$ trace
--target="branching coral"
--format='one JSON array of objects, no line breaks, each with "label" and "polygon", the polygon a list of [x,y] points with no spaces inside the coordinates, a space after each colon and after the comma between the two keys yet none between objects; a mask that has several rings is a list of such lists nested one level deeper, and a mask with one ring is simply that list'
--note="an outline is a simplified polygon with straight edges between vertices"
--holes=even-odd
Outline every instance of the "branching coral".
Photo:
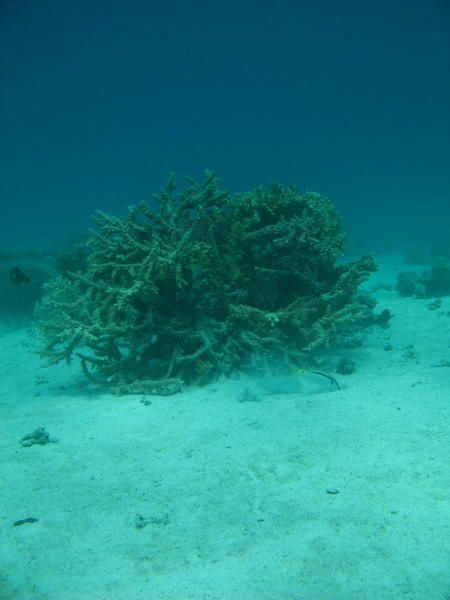
[{"label": "branching coral", "polygon": [[78,355],[84,374],[94,381],[107,384],[120,393],[140,392],[162,394],[176,393],[185,384],[201,384],[238,369],[246,361],[284,357],[286,361],[300,364],[306,352],[331,343],[339,334],[366,317],[368,308],[354,297],[358,287],[375,267],[370,256],[346,265],[336,266],[336,260],[342,256],[344,241],[339,217],[332,203],[317,194],[300,195],[295,188],[276,185],[259,188],[246,194],[234,195],[220,189],[215,173],[207,172],[202,182],[190,181],[184,189],[176,192],[174,176],[155,198],[159,206],[157,211],[144,203],[130,209],[126,217],[118,217],[99,212],[95,216],[97,229],[90,239],[86,269],[50,281],[37,311],[37,319],[47,343],[44,354],[54,363]]}]

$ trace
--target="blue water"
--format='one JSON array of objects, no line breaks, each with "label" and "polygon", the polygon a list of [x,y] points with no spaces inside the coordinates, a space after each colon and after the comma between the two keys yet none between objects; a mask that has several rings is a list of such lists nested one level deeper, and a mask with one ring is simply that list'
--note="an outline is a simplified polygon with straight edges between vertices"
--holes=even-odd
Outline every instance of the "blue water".
[{"label": "blue water", "polygon": [[5,243],[39,243],[77,234],[91,225],[90,215],[98,208],[123,214],[127,206],[147,198],[165,182],[169,172],[198,177],[206,168],[216,170],[226,188],[239,192],[270,181],[293,184],[325,194],[334,200],[356,238],[391,247],[415,239],[446,238],[450,195],[450,5],[445,0],[381,0],[374,5],[354,0],[285,1],[167,2],[100,0],[57,1],[3,0],[0,7],[0,239]]}]

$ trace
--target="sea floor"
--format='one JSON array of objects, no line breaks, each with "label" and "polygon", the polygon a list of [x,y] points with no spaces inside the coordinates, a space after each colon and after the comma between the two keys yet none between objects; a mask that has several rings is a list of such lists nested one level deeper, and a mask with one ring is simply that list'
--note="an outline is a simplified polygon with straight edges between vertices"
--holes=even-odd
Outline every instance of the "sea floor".
[{"label": "sea floor", "polygon": [[[375,293],[379,310],[387,308],[393,313],[390,328],[373,327],[361,347],[339,350],[335,356],[351,358],[357,366],[354,374],[338,376],[342,391],[317,394],[264,394],[259,402],[238,402],[243,384],[239,379],[168,397],[115,396],[101,392],[84,380],[76,364],[45,368],[38,355],[39,341],[32,327],[17,329],[5,324],[1,330],[0,449],[0,600],[369,600],[448,600],[450,593],[450,361],[450,298],[443,298],[441,307],[433,307],[433,301],[401,298],[395,290],[379,288]],[[395,258],[386,259],[366,287],[394,283],[396,271],[405,269]],[[23,447],[20,438],[44,426],[54,442]],[[21,519],[37,518],[36,522],[13,525]]]}]

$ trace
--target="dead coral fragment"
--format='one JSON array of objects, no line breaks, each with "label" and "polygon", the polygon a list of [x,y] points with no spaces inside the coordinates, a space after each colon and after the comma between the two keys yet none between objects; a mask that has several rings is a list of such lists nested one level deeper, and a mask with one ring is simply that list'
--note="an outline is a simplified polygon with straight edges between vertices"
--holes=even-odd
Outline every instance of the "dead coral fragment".
[{"label": "dead coral fragment", "polygon": [[95,383],[107,385],[119,393],[171,394],[181,391],[183,384],[202,384],[240,368],[246,360],[263,361],[275,356],[299,365],[305,353],[331,343],[337,336],[358,324],[372,310],[354,296],[358,287],[375,267],[372,257],[364,257],[353,263],[338,266],[334,263],[342,254],[345,241],[338,214],[330,201],[316,194],[300,195],[295,188],[274,184],[245,194],[233,195],[220,189],[216,175],[208,171],[202,182],[189,181],[185,188],[176,192],[174,176],[155,198],[159,205],[159,211],[144,203],[131,208],[127,216],[119,217],[100,212],[96,214],[97,231],[91,237],[84,270],[60,277],[47,284],[43,300],[37,310],[37,319],[47,344],[44,353],[52,363],[77,355],[86,376]]},{"label": "dead coral fragment", "polygon": [[34,431],[22,437],[20,441],[22,447],[29,447],[35,445],[45,445],[49,443],[57,443],[59,439],[51,438],[49,434],[44,427],[40,427]]}]

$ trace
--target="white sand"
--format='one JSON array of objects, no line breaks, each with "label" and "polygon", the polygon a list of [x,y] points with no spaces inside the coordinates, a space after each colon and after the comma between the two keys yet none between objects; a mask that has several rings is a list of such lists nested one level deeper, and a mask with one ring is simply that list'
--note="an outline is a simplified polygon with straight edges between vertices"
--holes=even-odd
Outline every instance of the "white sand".
[{"label": "white sand", "polygon": [[[450,369],[432,366],[450,358],[450,298],[444,298],[440,310],[428,310],[429,301],[400,298],[395,291],[378,291],[379,309],[388,307],[394,315],[390,329],[374,328],[362,347],[336,353],[354,359],[358,370],[352,375],[339,377],[343,391],[317,395],[265,395],[261,402],[236,402],[241,382],[228,382],[166,398],[153,397],[149,406],[140,403],[141,396],[113,397],[85,384],[77,365],[43,368],[36,353],[37,341],[32,331],[5,329],[1,336],[0,537],[0,599],[5,600],[364,600],[413,599],[446,600],[450,595]],[[19,439],[42,425],[59,443],[22,448]],[[373,277],[370,283],[395,281],[395,261]],[[15,527],[12,522],[32,515],[40,521]],[[135,527],[138,513],[150,522],[143,528]],[[327,494],[327,488],[338,488],[339,494]]]}]

